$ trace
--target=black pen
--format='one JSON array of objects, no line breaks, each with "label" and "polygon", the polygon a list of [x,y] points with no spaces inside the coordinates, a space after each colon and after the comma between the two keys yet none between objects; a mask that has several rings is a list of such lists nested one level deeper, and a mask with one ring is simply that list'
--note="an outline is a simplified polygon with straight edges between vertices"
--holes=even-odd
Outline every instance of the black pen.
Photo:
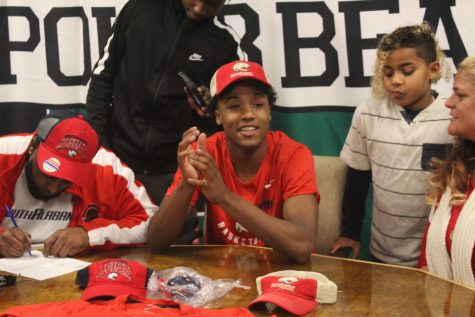
[{"label": "black pen", "polygon": [[[14,226],[14,227],[18,229],[19,228],[12,213],[10,208],[9,208],[6,203],[5,206],[8,216],[11,220]],[[32,256],[32,253],[29,251],[27,251],[30,256]]]}]

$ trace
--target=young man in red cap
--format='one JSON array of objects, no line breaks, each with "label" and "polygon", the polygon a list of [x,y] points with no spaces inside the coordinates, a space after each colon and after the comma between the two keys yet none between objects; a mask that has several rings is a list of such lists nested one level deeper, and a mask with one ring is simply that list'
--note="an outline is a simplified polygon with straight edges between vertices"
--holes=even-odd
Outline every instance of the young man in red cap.
[{"label": "young man in red cap", "polygon": [[207,201],[206,243],[268,246],[300,263],[308,261],[316,231],[318,204],[318,194],[312,154],[307,147],[291,139],[281,131],[269,131],[271,113],[270,108],[275,101],[275,94],[261,66],[255,63],[244,61],[235,61],[219,68],[212,78],[210,90],[212,98],[211,105],[216,117],[216,122],[223,126],[223,132],[219,132],[208,138],[194,126],[184,133],[178,148],[178,158],[179,168],[158,213],[152,218],[146,239],[153,250],[159,252],[166,250],[180,232],[184,219],[202,193]]},{"label": "young man in red cap", "polygon": [[[120,245],[143,243],[149,217],[153,215],[157,208],[148,197],[143,186],[135,181],[133,172],[121,163],[115,155],[99,147],[97,134],[93,129],[82,117],[68,111],[56,111],[41,120],[34,134],[13,135],[0,138],[0,257],[20,257],[31,248],[31,244],[44,243],[43,253],[47,256],[71,256],[90,248],[97,249],[110,249]],[[10,217],[7,211],[11,211]]]}]

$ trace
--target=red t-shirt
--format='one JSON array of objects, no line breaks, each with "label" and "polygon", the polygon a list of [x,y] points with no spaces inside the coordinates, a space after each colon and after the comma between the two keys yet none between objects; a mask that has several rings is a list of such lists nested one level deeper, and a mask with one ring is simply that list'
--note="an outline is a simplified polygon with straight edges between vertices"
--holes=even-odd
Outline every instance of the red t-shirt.
[{"label": "red t-shirt", "polygon": [[[223,316],[236,317],[253,317],[253,315],[249,310],[240,307],[232,308],[213,309],[201,308],[195,308],[187,305],[174,303],[173,301],[155,300],[151,300],[130,295],[121,295],[112,300],[107,301],[99,300],[95,301],[73,300],[69,301],[27,305],[11,307],[0,313],[0,317],[44,317],[57,316],[80,317],[88,316],[103,317],[125,317],[129,316],[140,317],[151,317],[155,316],[166,317],[194,317],[198,316],[205,317],[219,317]],[[176,307],[170,307],[164,308],[159,305],[176,305]],[[129,298],[133,302],[128,302]]]},{"label": "red t-shirt", "polygon": [[[267,139],[267,153],[255,176],[249,183],[244,183],[237,177],[227,149],[227,144],[224,132],[219,132],[208,138],[206,145],[207,150],[214,159],[219,169],[224,182],[228,189],[272,216],[283,219],[282,210],[284,201],[292,196],[308,194],[315,194],[319,198],[312,154],[306,146],[291,139],[285,134],[279,131],[268,132]],[[206,242],[213,244],[230,244],[266,246],[263,242],[259,240],[233,219],[218,205],[212,204],[207,200]],[[170,196],[182,179],[182,172],[178,169],[172,184],[166,194]],[[191,205],[195,205],[201,190],[198,186],[191,201]]]},{"label": "red t-shirt", "polygon": [[[464,205],[460,205],[452,207],[451,213],[451,217],[448,224],[445,240],[446,244],[447,251],[450,258],[451,256],[452,235],[459,216],[461,212]],[[426,252],[427,234],[430,224],[430,222],[426,229],[424,237],[422,243],[421,254],[418,262],[417,267],[427,266]],[[469,182],[469,186],[467,190],[467,197],[469,197],[473,191],[475,185]],[[472,268],[475,276],[475,245],[472,254]]]}]

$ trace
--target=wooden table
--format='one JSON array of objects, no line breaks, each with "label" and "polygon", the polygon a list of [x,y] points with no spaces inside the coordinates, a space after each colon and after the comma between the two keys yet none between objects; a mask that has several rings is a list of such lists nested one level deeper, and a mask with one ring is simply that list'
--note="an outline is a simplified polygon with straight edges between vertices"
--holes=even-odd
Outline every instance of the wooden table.
[{"label": "wooden table", "polygon": [[[223,297],[205,306],[214,308],[247,306],[257,295],[254,278],[276,271],[289,269],[320,272],[336,283],[339,289],[337,302],[333,304],[321,304],[310,316],[475,316],[474,290],[439,278],[418,270],[387,265],[315,255],[308,264],[300,265],[292,264],[284,257],[269,249],[243,246],[178,246],[171,248],[167,254],[161,255],[150,254],[146,248],[123,249],[104,253],[95,253],[80,259],[92,262],[103,259],[121,257],[141,262],[156,270],[161,270],[177,266],[187,266],[212,279],[223,278],[240,279],[244,285],[252,286],[249,290],[236,288]],[[62,301],[80,298],[81,291],[75,284],[76,272],[43,281],[39,281],[23,278],[17,285],[0,288],[0,311],[15,305]],[[269,316],[266,310],[251,310],[256,316]],[[291,316],[281,309],[273,312],[279,316]]]}]

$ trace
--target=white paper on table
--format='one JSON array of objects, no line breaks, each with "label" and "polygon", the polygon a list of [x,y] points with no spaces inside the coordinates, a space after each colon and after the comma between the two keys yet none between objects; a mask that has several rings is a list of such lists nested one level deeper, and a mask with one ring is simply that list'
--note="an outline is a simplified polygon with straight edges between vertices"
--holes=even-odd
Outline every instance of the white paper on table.
[{"label": "white paper on table", "polygon": [[91,264],[88,262],[71,258],[49,257],[43,256],[42,252],[35,250],[31,250],[32,257],[26,252],[23,257],[17,258],[0,258],[0,270],[16,274],[38,280],[43,280],[62,275],[79,270]]}]

